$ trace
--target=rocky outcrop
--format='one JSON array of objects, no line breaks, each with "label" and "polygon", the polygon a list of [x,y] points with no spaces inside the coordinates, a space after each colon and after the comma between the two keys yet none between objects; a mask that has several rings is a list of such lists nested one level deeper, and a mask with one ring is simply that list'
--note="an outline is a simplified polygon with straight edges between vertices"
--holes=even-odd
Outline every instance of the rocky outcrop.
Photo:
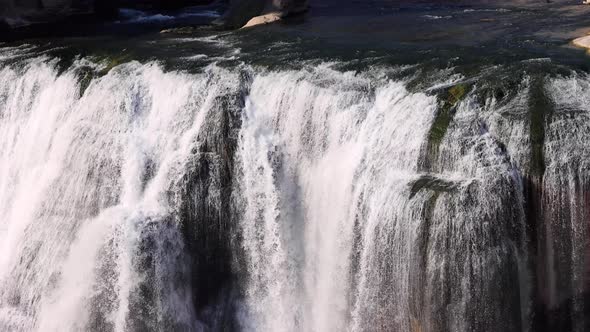
[{"label": "rocky outcrop", "polygon": [[242,28],[246,28],[254,26],[268,24],[281,20],[281,14],[276,12],[271,13],[254,17],[247,22]]},{"label": "rocky outcrop", "polygon": [[[308,0],[230,0],[230,5],[228,10],[221,19],[215,22],[217,24],[227,28],[240,28],[247,25],[250,26],[272,22],[276,21],[280,18],[305,12],[308,6]],[[252,21],[253,18],[257,18]]]}]

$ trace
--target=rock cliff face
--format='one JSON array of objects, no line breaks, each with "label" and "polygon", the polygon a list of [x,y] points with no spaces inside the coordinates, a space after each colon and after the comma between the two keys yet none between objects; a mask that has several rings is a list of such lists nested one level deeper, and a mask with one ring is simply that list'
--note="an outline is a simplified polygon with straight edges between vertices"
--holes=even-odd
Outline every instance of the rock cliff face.
[{"label": "rock cliff face", "polygon": [[125,7],[145,9],[173,9],[188,6],[211,4],[215,0],[0,0],[0,22],[3,21],[10,26],[17,26],[32,23],[54,21],[71,15],[80,14],[96,14],[102,16],[115,16],[118,8]]},{"label": "rock cliff face", "polygon": [[0,20],[2,20],[10,26],[17,26],[31,23],[51,21],[75,14],[86,14],[93,13],[103,15],[107,14],[110,15],[114,14],[117,4],[117,0],[2,0],[0,7]]}]

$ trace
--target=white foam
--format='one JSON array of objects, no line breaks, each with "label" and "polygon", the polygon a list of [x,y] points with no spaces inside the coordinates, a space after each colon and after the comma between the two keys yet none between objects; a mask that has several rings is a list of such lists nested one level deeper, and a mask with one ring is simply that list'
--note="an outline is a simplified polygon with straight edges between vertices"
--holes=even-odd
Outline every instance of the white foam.
[{"label": "white foam", "polygon": [[156,280],[146,280],[136,261],[140,243],[150,223],[167,220],[177,208],[167,194],[181,189],[175,187],[185,172],[194,145],[206,115],[215,108],[216,97],[227,91],[227,85],[209,72],[194,76],[177,73],[164,73],[157,65],[132,62],[115,68],[105,76],[92,82],[80,98],[78,78],[71,71],[57,77],[57,72],[45,59],[34,59],[21,70],[5,67],[0,72],[1,81],[10,82],[0,88],[0,238],[0,327],[8,326],[11,331],[59,331],[86,330],[97,313],[113,325],[115,331],[126,331],[132,310],[130,299],[141,283],[148,282],[155,292],[161,292],[156,314],[160,322],[169,321],[188,326],[197,325],[191,295],[183,288],[179,290],[167,273],[175,273],[168,257],[182,257],[182,235],[174,227],[162,229],[162,241],[166,241],[166,255],[154,255],[155,264],[169,266],[156,272]]}]

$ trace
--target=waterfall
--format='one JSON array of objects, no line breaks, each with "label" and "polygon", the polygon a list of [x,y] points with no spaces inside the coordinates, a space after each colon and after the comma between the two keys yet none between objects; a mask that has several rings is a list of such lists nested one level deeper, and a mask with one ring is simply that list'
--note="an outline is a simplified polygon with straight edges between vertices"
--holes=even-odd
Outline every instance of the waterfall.
[{"label": "waterfall", "polygon": [[544,227],[541,231],[543,240],[542,249],[545,259],[543,266],[549,273],[543,281],[547,291],[542,298],[550,308],[560,310],[570,310],[572,314],[571,320],[572,330],[579,331],[587,330],[590,325],[587,314],[590,310],[590,302],[584,297],[588,291],[588,280],[590,280],[589,232],[590,220],[590,149],[587,143],[590,138],[590,79],[586,76],[573,75],[573,77],[552,79],[545,86],[554,104],[554,110],[546,130],[545,159],[546,169],[543,186],[543,209]]},{"label": "waterfall", "polygon": [[243,64],[224,66],[210,64],[190,73],[166,69],[162,63],[133,61],[109,67],[93,58],[77,57],[70,65],[46,55],[27,56],[28,46],[0,51],[0,144],[0,330],[17,331],[402,331],[531,331],[540,305],[548,313],[564,312],[574,330],[584,331],[588,269],[589,172],[590,78],[580,74],[518,77],[507,87],[484,76],[469,81],[447,69],[425,74],[411,67],[396,69],[377,67],[361,71],[344,71],[333,63],[302,63],[300,70],[275,70]]},{"label": "waterfall", "polygon": [[[363,200],[376,200],[368,204],[382,204],[406,188],[408,182],[414,175],[422,138],[427,132],[435,106],[435,100],[424,95],[410,95],[400,83],[390,83],[373,89],[368,79],[358,81],[350,74],[342,76],[327,70],[311,74],[314,78],[326,75],[320,82],[305,80],[305,73],[287,72],[258,76],[254,80],[244,113],[239,160],[242,167],[244,200],[244,240],[249,263],[247,297],[255,320],[263,330],[302,330],[319,331],[344,330],[351,310],[351,275],[354,235]],[[372,228],[378,221],[367,218],[365,227]],[[375,183],[381,183],[383,189],[375,192]]]},{"label": "waterfall", "polygon": [[[255,77],[244,109],[238,158],[240,166],[244,244],[247,261],[246,303],[248,310],[246,330],[326,331],[469,330],[492,323],[510,330],[520,330],[519,259],[523,259],[524,225],[519,174],[503,152],[496,139],[481,126],[475,104],[468,99],[458,108],[455,124],[441,146],[440,170],[425,172],[420,161],[437,111],[437,99],[422,93],[410,93],[401,82],[383,82],[377,85],[369,78],[357,77],[350,73],[341,74],[324,68],[309,72],[272,73]],[[499,285],[513,292],[497,294]],[[472,313],[481,309],[480,318]],[[517,303],[502,307],[500,303]]]},{"label": "waterfall", "polygon": [[1,147],[0,167],[2,174],[0,182],[1,214],[0,241],[3,253],[0,264],[0,328],[11,330],[65,331],[70,330],[146,330],[159,326],[196,327],[196,323],[186,262],[187,254],[177,218],[179,207],[174,194],[182,192],[181,184],[198,142],[198,137],[208,113],[214,110],[219,96],[228,92],[227,78],[208,73],[197,76],[163,72],[156,64],[131,63],[120,66],[92,82],[80,96],[81,84],[76,73],[84,64],[82,60],[60,75],[53,61],[42,58],[30,60],[20,68],[6,66],[0,73],[0,80],[11,83],[2,86],[0,107]]}]

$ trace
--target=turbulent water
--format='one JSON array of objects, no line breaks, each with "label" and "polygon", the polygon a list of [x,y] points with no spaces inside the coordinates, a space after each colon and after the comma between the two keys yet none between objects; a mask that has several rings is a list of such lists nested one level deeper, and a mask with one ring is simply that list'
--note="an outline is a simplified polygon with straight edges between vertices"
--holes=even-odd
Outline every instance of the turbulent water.
[{"label": "turbulent water", "polygon": [[165,69],[160,63],[131,61],[111,68],[83,56],[66,66],[59,59],[45,55],[17,58],[26,48],[3,49],[0,88],[0,330],[7,331],[455,331],[526,331],[537,328],[540,312],[548,315],[546,322],[581,332],[588,327],[588,227],[590,206],[590,77],[578,72],[513,78],[515,85],[492,84],[486,73],[513,69],[488,68],[469,79],[448,69],[422,74],[434,79],[416,82],[417,68],[379,66],[361,71],[343,70],[339,63],[305,64],[299,69],[273,69],[242,64],[231,66],[208,65],[193,73]]}]

